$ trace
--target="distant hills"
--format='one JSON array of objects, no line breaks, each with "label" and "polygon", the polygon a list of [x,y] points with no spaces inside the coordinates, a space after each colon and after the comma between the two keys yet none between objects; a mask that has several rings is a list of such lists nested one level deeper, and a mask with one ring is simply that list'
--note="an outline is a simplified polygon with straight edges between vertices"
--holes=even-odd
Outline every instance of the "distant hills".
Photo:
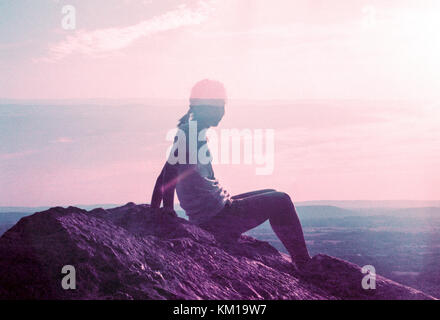
[{"label": "distant hills", "polygon": [[[329,206],[347,209],[395,209],[410,208],[433,207],[440,207],[440,200],[431,200],[427,201],[421,200],[312,200],[310,201],[296,201],[294,206]],[[37,206],[33,207],[29,206],[0,206],[0,212],[34,212],[40,210],[46,210],[54,206]],[[108,208],[119,206],[123,204],[96,204],[82,205],[74,204],[75,207],[82,208],[87,210],[99,207]],[[180,209],[182,208],[176,203],[177,208]]]},{"label": "distant hills", "polygon": [[[318,201],[305,201],[294,203],[301,220],[310,220],[354,217],[383,216],[387,216],[407,218],[440,218],[440,201],[366,201],[362,200],[358,201],[345,201],[322,200]],[[0,224],[14,224],[22,217],[33,213],[48,210],[49,206],[30,207],[8,206],[6,207],[0,207]],[[110,209],[121,205],[119,204],[93,204],[91,205],[76,205],[74,206],[86,210],[91,210],[97,208]],[[179,204],[175,204],[175,209],[179,217],[186,218],[184,211]],[[400,207],[406,205],[408,207]]]},{"label": "distant hills", "polygon": [[360,215],[356,211],[337,207],[329,205],[299,205],[295,205],[298,214],[301,220],[306,219],[312,219],[333,218],[339,218]]},{"label": "distant hills", "polygon": [[391,209],[404,208],[432,207],[440,207],[440,200],[425,201],[423,200],[314,200],[312,201],[305,201],[295,202],[295,205],[301,206],[320,205],[327,205],[350,209],[351,208],[363,209],[380,208],[387,208]]}]

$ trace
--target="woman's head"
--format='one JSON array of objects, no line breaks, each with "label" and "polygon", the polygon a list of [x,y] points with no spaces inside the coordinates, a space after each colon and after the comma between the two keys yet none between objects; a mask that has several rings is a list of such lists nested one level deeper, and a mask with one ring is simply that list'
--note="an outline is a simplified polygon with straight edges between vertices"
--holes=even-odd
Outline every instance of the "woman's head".
[{"label": "woman's head", "polygon": [[193,120],[197,121],[200,126],[206,127],[217,126],[224,115],[225,111],[225,106],[227,99],[226,91],[222,83],[214,80],[205,79],[196,83],[191,90],[189,110],[185,116],[180,119],[180,124],[189,120],[191,115]]}]

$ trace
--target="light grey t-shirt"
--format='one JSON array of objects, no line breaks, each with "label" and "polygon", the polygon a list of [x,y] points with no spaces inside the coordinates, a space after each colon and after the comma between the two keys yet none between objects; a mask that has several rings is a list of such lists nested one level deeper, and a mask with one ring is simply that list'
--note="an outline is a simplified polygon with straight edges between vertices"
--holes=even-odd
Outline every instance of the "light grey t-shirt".
[{"label": "light grey t-shirt", "polygon": [[[177,166],[178,170],[178,178],[176,186],[177,195],[181,206],[185,211],[192,223],[199,224],[207,221],[223,209],[226,203],[230,201],[230,195],[219,183],[215,177],[212,167],[211,162],[204,164],[197,161],[197,164],[182,164],[180,162]],[[199,143],[198,149],[207,142],[203,141]]]}]

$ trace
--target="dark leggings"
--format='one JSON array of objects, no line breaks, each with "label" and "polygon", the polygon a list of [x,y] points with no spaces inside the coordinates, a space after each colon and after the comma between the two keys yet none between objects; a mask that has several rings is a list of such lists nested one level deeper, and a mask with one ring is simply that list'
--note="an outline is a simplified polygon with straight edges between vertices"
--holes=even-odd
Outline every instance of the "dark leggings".
[{"label": "dark leggings", "polygon": [[305,242],[302,228],[293,203],[288,194],[271,189],[264,189],[233,196],[232,204],[228,205],[219,213],[207,222],[200,226],[214,233],[217,237],[223,240],[235,240],[243,233],[258,226],[268,219],[273,230],[286,248],[296,265],[301,268],[310,260],[310,257]]}]

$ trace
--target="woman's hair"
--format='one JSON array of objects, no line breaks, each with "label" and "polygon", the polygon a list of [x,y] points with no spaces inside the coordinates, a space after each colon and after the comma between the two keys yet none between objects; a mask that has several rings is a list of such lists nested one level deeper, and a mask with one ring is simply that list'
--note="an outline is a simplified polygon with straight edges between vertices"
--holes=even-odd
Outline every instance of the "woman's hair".
[{"label": "woman's hair", "polygon": [[190,119],[192,111],[191,107],[190,107],[185,115],[180,118],[178,123],[178,127],[182,126],[183,125],[188,123]]}]

